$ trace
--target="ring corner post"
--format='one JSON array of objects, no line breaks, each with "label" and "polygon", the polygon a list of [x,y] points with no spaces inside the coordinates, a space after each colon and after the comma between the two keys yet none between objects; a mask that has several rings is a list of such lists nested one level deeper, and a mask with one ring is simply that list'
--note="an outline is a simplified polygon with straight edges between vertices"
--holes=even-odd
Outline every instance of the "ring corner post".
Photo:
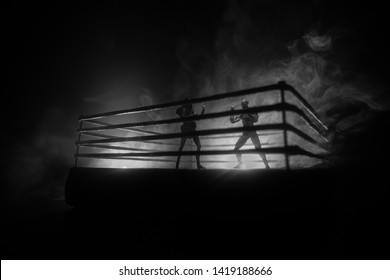
[{"label": "ring corner post", "polygon": [[285,165],[287,170],[291,169],[290,168],[289,160],[289,156],[287,152],[288,143],[287,130],[286,126],[287,126],[286,112],[284,104],[285,105],[286,105],[285,94],[286,81],[282,81],[277,84],[280,86],[280,91],[281,103],[283,107],[282,112],[283,132],[283,136],[284,148],[286,149],[285,156]]},{"label": "ring corner post", "polygon": [[81,138],[81,134],[80,130],[81,130],[83,125],[83,121],[81,120],[79,120],[79,128],[77,132],[78,134],[76,146],[77,146],[76,149],[75,162],[75,166],[73,167],[78,167],[78,160],[79,148],[80,146],[78,142],[80,142]]}]

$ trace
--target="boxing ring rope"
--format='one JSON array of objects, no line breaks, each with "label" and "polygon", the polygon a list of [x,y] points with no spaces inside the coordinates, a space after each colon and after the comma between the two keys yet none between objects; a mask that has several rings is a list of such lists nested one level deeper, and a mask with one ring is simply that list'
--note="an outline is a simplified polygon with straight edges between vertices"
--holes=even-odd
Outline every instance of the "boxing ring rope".
[{"label": "boxing ring rope", "polygon": [[[175,107],[188,103],[188,101],[178,101],[141,107],[125,110],[115,111],[87,116],[80,116],[78,132],[75,167],[78,167],[78,158],[111,159],[166,162],[174,162],[174,160],[162,159],[162,157],[205,155],[228,155],[238,153],[232,149],[227,150],[173,151],[163,151],[156,149],[116,146],[109,145],[114,143],[138,142],[159,145],[173,146],[178,147],[178,143],[171,143],[157,140],[173,140],[184,137],[200,136],[204,139],[219,139],[238,138],[240,135],[233,135],[247,131],[255,131],[262,135],[273,135],[282,133],[283,139],[283,147],[267,147],[273,143],[263,143],[267,148],[255,149],[244,149],[239,151],[240,154],[251,154],[260,152],[266,154],[282,154],[285,158],[285,167],[289,169],[289,156],[300,155],[326,160],[326,154],[316,154],[305,150],[298,146],[288,144],[287,132],[292,133],[310,143],[325,149],[324,143],[328,142],[326,135],[328,128],[322,122],[310,104],[291,86],[283,82],[277,84],[256,88],[192,99],[190,104],[212,101],[229,98],[245,96],[279,90],[280,94],[280,103],[269,105],[252,107],[240,110],[216,112],[188,117],[127,123],[113,124],[101,121],[100,119],[117,116],[153,111]],[[282,123],[257,125],[250,127],[240,127],[197,130],[193,132],[169,133],[161,133],[143,129],[142,127],[182,123],[184,121],[195,121],[220,118],[247,113],[269,113],[272,112],[282,112]],[[317,140],[288,123],[286,117],[287,111],[296,115],[322,140]],[[80,147],[109,150],[126,151],[126,153],[80,153]],[[140,136],[122,137],[99,133],[95,131],[115,131],[130,132],[144,135]],[[303,107],[305,111],[285,101],[285,91],[290,91]],[[233,144],[206,145],[201,147],[233,147]],[[81,140],[81,135],[101,139]],[[224,160],[207,160],[203,162],[232,162]],[[91,124],[95,127],[83,127],[84,124]]]},{"label": "boxing ring rope", "polygon": [[[201,154],[199,155],[217,155],[236,154],[236,151],[232,150],[209,150],[205,151],[183,151],[179,153],[175,151],[154,152],[144,153],[125,153],[119,154],[115,153],[93,154],[79,154],[78,157],[93,158],[113,158],[126,156],[139,157],[137,156],[146,157],[171,156],[175,156],[180,155],[184,156]],[[316,154],[306,151],[298,146],[290,146],[284,147],[254,149],[240,150],[240,154],[248,154],[262,152],[266,154],[277,154],[281,153],[291,155],[304,155],[320,159],[324,159],[324,156]]]},{"label": "boxing ring rope", "polygon": [[200,130],[193,132],[170,133],[159,135],[140,136],[126,137],[113,137],[105,139],[95,140],[91,140],[77,141],[76,143],[77,145],[88,144],[113,143],[126,142],[148,140],[167,139],[171,139],[185,137],[200,136],[218,134],[230,133],[247,131],[276,130],[283,130],[290,131],[296,134],[307,141],[316,144],[322,144],[311,137],[293,126],[289,124],[267,124],[265,125],[258,125],[250,127],[243,128],[243,127],[232,128],[214,129]]},{"label": "boxing ring rope", "polygon": [[[118,130],[128,131],[133,132],[144,134],[162,134],[160,133],[150,131],[133,128],[128,128],[130,129],[124,128],[118,128]],[[95,133],[87,132],[82,132],[83,135],[89,136],[93,136],[103,138],[109,138],[113,137],[111,135],[107,135]],[[237,138],[237,135],[229,135],[225,136],[206,136],[202,138],[205,139],[219,139],[224,138],[222,139],[231,138]],[[113,124],[111,124],[104,122],[95,121],[91,121],[87,120],[86,122],[98,125],[107,126],[109,126]],[[277,134],[281,132],[269,131],[268,131],[260,134],[261,135],[268,135]],[[160,142],[152,142],[155,143],[162,144],[166,144],[168,143]],[[169,143],[167,144],[171,144],[173,143]]]},{"label": "boxing ring rope", "polygon": [[[284,82],[279,82],[279,83],[272,85],[237,91],[233,92],[224,93],[216,95],[192,99],[191,102],[193,104],[235,97],[239,97],[253,94],[267,92],[275,90],[281,90],[282,99],[284,99],[285,90],[291,92],[301,103],[308,111],[319,124],[327,130],[327,128],[321,121],[319,117],[311,106],[292,86],[287,84]],[[132,109],[115,111],[98,114],[87,116],[80,116],[79,121],[91,120],[98,119],[111,116],[116,116],[158,110],[165,108],[176,107],[184,104],[188,101],[176,101],[163,104],[159,104],[147,106],[144,106]]]},{"label": "boxing ring rope", "polygon": [[[140,129],[124,127],[125,128],[117,128],[120,130],[134,132],[136,132],[144,134],[153,134],[158,135],[156,134],[161,134],[161,133],[150,131]],[[85,120],[85,122],[86,122],[97,125],[108,126],[113,125],[105,122],[93,120]]]},{"label": "boxing ring rope", "polygon": [[[82,133],[90,131],[97,131],[117,129],[138,127],[142,127],[146,126],[177,123],[182,122],[184,118],[186,122],[187,121],[194,121],[208,119],[212,119],[220,117],[224,117],[233,115],[237,115],[247,113],[262,113],[276,111],[288,111],[293,112],[297,114],[316,132],[322,137],[321,131],[307,116],[304,112],[295,106],[290,104],[284,103],[278,103],[280,104],[262,106],[252,107],[247,109],[235,110],[234,114],[230,111],[226,111],[195,116],[182,118],[177,118],[154,121],[148,121],[142,122],[111,125],[102,126],[94,128],[86,128],[80,129],[76,132]],[[326,138],[323,139],[326,140]]]}]

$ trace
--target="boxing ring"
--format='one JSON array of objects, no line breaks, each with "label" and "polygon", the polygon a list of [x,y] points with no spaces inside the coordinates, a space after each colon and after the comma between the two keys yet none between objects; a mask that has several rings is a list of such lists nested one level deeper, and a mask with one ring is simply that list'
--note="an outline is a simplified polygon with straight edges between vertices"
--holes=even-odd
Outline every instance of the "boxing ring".
[{"label": "boxing ring", "polygon": [[[196,113],[203,104],[207,107],[205,114],[186,118],[197,122],[197,131],[190,133],[181,133],[179,128],[184,118],[175,118],[175,110],[188,101],[178,101],[80,117],[75,157],[75,167],[71,167],[65,187],[66,204],[73,206],[70,233],[77,241],[74,247],[102,253],[101,240],[109,240],[108,253],[113,248],[123,248],[123,244],[131,244],[131,250],[123,250],[123,258],[128,259],[132,250],[135,258],[142,256],[159,258],[161,252],[174,252],[172,258],[190,258],[198,253],[203,258],[209,257],[208,253],[219,258],[230,256],[232,240],[237,242],[237,248],[250,248],[251,252],[261,253],[278,258],[283,251],[287,259],[304,250],[310,256],[319,256],[329,245],[329,238],[339,226],[339,205],[344,204],[344,189],[352,195],[362,179],[365,187],[372,182],[372,176],[362,176],[354,170],[339,170],[329,163],[327,148],[329,131],[319,116],[302,95],[291,86],[283,82],[272,85],[191,99]],[[244,162],[252,164],[243,169],[232,169],[236,164],[234,145],[246,129],[257,131],[262,146],[260,150],[254,149],[252,143],[248,143],[241,151]],[[174,169],[181,137],[198,135],[202,146],[199,152],[190,140],[182,153],[186,165]],[[230,124],[230,116],[243,113],[259,113],[259,120],[254,127],[244,128],[242,123]],[[244,98],[249,101],[249,109],[230,111],[231,106],[238,104]],[[265,169],[257,152],[265,153],[272,169]],[[207,169],[197,170],[193,156],[201,155],[201,162]],[[315,165],[301,166],[297,157]],[[147,242],[140,242],[144,236],[152,236]],[[346,215],[350,215],[350,204],[346,204]],[[98,235],[97,239],[91,242],[91,236]],[[367,193],[365,188],[361,192],[363,198]],[[157,234],[156,229],[161,225],[161,233]],[[152,227],[145,229],[146,223],[151,223]],[[171,239],[164,239],[169,231]],[[343,192],[343,199],[336,198]],[[156,256],[153,248],[159,248]]]},{"label": "boxing ring", "polygon": [[[250,141],[240,150],[245,162],[255,168],[262,168],[262,162],[256,154],[260,152],[266,155],[272,168],[294,168],[292,157],[301,157],[314,159],[317,164],[326,161],[327,128],[310,104],[290,85],[282,81],[276,84],[255,88],[191,99],[191,104],[205,104],[207,108],[211,107],[205,114],[182,118],[176,117],[172,110],[188,102],[183,100],[123,110],[85,116],[79,118],[78,138],[76,142],[75,167],[173,168],[177,157],[180,153],[184,159],[181,168],[194,168],[194,156],[200,154],[202,163],[207,168],[232,168],[236,162],[234,147],[237,140],[244,131],[256,131],[262,144],[261,149],[256,149]],[[230,116],[245,113],[257,113],[261,116],[273,114],[264,124],[260,118],[259,122],[252,127],[243,127],[241,121],[237,126],[226,123]],[[247,109],[230,110],[231,105],[237,104],[239,99],[246,98],[250,100],[261,100],[265,94],[272,96],[273,104],[268,104],[257,106],[251,106]],[[189,138],[183,151],[177,152],[181,137],[190,137],[195,135],[199,137],[202,144],[201,151],[194,150],[192,139]],[[199,124],[197,131],[182,133],[178,127],[184,121],[195,121]],[[289,121],[289,116],[294,119],[299,121]],[[217,108],[214,104],[224,104]],[[295,123],[303,124],[298,128]],[[207,125],[211,123],[215,126]],[[252,160],[249,155],[253,155]]]}]

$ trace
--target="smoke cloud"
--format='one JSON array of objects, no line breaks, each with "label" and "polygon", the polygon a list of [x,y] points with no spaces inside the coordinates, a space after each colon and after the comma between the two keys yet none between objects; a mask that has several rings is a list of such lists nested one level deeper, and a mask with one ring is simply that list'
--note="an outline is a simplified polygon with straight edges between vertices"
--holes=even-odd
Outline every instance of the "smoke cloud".
[{"label": "smoke cloud", "polygon": [[[183,43],[178,50],[178,55],[182,65],[181,71],[178,75],[176,96],[181,98],[193,90],[197,92],[197,96],[206,96],[218,93],[238,90],[272,84],[283,80],[295,87],[319,114],[324,123],[331,128],[330,140],[337,131],[344,131],[364,126],[365,122],[374,116],[376,111],[388,110],[388,104],[381,95],[380,85],[374,85],[361,69],[350,69],[339,58],[339,54],[345,54],[348,50],[343,49],[342,40],[351,35],[346,28],[334,26],[320,33],[318,24],[313,24],[311,28],[299,37],[290,41],[283,41],[284,36],[278,36],[276,32],[288,28],[289,20],[282,21],[286,26],[280,25],[274,26],[262,25],[266,20],[262,20],[260,25],[245,7],[236,1],[230,1],[223,17],[214,41],[210,47],[203,47],[198,44]],[[250,105],[263,105],[278,102],[277,94],[249,97]],[[203,127],[225,127],[231,125],[225,120],[216,120],[208,123]],[[274,122],[278,120],[277,113],[260,116],[260,123]],[[221,110],[238,103],[230,100],[231,104],[210,104],[209,110]],[[302,128],[302,122],[298,117],[291,115],[288,120],[294,125]],[[262,141],[272,143],[276,141],[276,137],[261,137]],[[307,149],[309,145],[298,138],[295,143]],[[270,29],[275,32],[275,39],[271,39],[267,32]],[[290,97],[289,102],[294,104],[294,99]],[[312,162],[308,164],[300,164],[306,166],[316,163]]]}]

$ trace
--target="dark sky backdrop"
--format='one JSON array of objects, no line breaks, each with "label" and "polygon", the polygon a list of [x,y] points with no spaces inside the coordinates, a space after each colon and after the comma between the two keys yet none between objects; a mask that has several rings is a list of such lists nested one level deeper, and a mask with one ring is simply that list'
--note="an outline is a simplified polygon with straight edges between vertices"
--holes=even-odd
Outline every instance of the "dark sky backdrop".
[{"label": "dark sky backdrop", "polygon": [[[195,48],[213,51],[213,45],[220,27],[229,24],[226,12],[230,2],[220,0],[212,1],[132,1],[122,2],[112,1],[76,5],[67,3],[46,5],[33,3],[25,4],[18,3],[3,9],[1,18],[2,26],[2,60],[4,84],[2,107],[4,129],[2,135],[7,145],[2,148],[5,155],[10,200],[17,200],[31,193],[30,187],[45,182],[47,187],[40,187],[39,192],[51,193],[50,184],[56,184],[54,195],[60,194],[67,170],[73,163],[75,133],[78,115],[100,112],[101,108],[86,103],[83,99],[104,93],[123,82],[128,86],[144,86],[153,91],[156,103],[172,100],[178,71],[183,67],[177,57],[177,50],[184,41]],[[253,21],[264,43],[264,52],[269,58],[288,55],[284,43],[302,37],[313,25],[321,33],[333,28],[347,29],[349,35],[339,41],[336,49],[339,60],[344,61],[344,66],[365,73],[372,82],[381,86],[383,95],[387,93],[389,56],[388,43],[388,11],[382,1],[343,2],[337,1],[249,1],[236,2]]]}]

